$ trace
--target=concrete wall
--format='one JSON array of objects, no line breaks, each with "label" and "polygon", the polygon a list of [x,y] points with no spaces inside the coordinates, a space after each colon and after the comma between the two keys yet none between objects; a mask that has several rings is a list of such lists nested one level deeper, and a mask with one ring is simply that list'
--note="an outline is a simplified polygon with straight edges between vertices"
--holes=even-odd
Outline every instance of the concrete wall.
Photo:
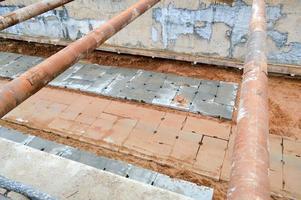
[{"label": "concrete wall", "polygon": [[[237,60],[243,60],[245,49],[245,44],[247,40],[248,24],[251,12],[251,6],[252,0],[234,0],[233,4],[222,3],[211,0],[162,0],[159,4],[140,18],[105,43],[114,47],[124,47],[130,51],[151,50],[152,55],[159,56],[163,52],[178,55],[188,55],[196,58],[199,57]],[[79,38],[115,15],[137,1],[138,0],[77,0],[69,4],[56,10],[48,12],[42,15],[28,21],[7,29],[3,32],[18,35],[59,39],[54,41],[70,40],[74,40]],[[301,65],[301,0],[267,0],[268,28],[268,36],[269,52],[268,57],[270,63],[282,64]],[[37,2],[37,0],[6,0],[0,4],[0,15],[16,9],[22,6]]]}]

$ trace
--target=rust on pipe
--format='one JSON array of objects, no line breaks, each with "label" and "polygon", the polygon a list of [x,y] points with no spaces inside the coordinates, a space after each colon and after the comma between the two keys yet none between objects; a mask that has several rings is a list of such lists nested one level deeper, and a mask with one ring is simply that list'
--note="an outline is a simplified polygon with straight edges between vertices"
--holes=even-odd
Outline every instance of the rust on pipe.
[{"label": "rust on pipe", "polygon": [[63,5],[72,1],[74,0],[43,0],[41,1],[28,6],[24,7],[0,17],[0,30],[2,30],[19,23],[27,20],[31,18],[46,12],[50,10],[52,10]]},{"label": "rust on pipe", "polygon": [[63,49],[29,70],[17,78],[4,85],[0,90],[0,116],[1,118],[10,111],[29,97],[35,93],[68,68],[86,55],[92,51],[135,19],[161,0],[140,0],[129,8],[91,32],[82,38],[72,43]]},{"label": "rust on pipe", "polygon": [[252,13],[249,30],[249,38],[247,46],[247,54],[245,60],[243,78],[241,88],[240,102],[238,111],[237,124],[237,131],[234,146],[229,187],[227,196],[228,200],[266,200],[270,199],[270,193],[268,173],[269,165],[268,134],[269,134],[268,115],[267,86],[268,79],[267,74],[266,45],[266,25],[265,0],[253,0]]}]

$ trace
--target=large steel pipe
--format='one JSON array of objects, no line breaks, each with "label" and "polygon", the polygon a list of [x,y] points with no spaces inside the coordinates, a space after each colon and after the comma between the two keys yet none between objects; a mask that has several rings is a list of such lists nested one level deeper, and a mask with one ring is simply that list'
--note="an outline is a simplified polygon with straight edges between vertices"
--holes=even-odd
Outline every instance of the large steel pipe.
[{"label": "large steel pipe", "polygon": [[0,117],[2,117],[19,104],[35,93],[53,79],[87,54],[92,51],[128,24],[161,0],[140,0],[140,1],[124,11],[120,14],[89,33],[84,37],[74,42],[68,46],[32,68],[17,78],[4,85],[0,90]]},{"label": "large steel pipe", "polygon": [[19,23],[24,21],[41,14],[61,6],[74,0],[43,0],[41,1],[28,6],[24,7],[0,17],[0,30],[2,30]]},{"label": "large steel pipe", "polygon": [[247,46],[247,53],[245,61],[243,78],[241,88],[240,102],[238,111],[237,124],[237,133],[234,144],[234,149],[232,161],[232,167],[228,192],[228,200],[265,200],[270,199],[270,194],[268,173],[269,163],[268,138],[269,129],[268,120],[267,81],[268,83],[267,72],[266,49],[266,27],[265,4],[265,0],[253,0],[252,15],[250,25],[249,40]]}]

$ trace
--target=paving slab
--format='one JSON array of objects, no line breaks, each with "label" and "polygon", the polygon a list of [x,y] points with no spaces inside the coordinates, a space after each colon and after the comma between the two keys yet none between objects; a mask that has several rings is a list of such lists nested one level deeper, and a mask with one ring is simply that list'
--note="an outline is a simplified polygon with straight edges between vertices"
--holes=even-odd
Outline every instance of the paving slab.
[{"label": "paving slab", "polygon": [[104,169],[109,172],[111,172],[115,174],[117,174],[124,177],[127,175],[129,170],[130,170],[131,166],[131,165],[121,161],[113,160],[112,161],[111,159],[107,161]]},{"label": "paving slab", "polygon": [[301,175],[300,171],[301,167],[301,144],[300,142],[292,141],[287,139],[283,139],[283,160],[284,164],[283,169],[283,176],[284,190],[288,191],[295,199],[301,199],[301,190],[300,192],[301,184]]},{"label": "paving slab", "polygon": [[112,67],[106,66],[101,66],[94,64],[82,64],[82,67],[74,72],[72,74],[71,78],[78,79],[93,81],[95,81],[104,74],[108,72],[108,70]]},{"label": "paving slab", "polygon": [[202,171],[209,176],[219,180],[222,168],[223,162],[225,157],[225,153],[227,148],[227,141],[219,139],[209,137],[205,136],[202,141],[202,145],[201,145],[197,155],[196,157],[196,161],[194,165],[196,168]]},{"label": "paving slab", "polygon": [[[82,63],[77,63],[68,69],[53,81],[49,83],[50,85],[60,87],[89,92],[112,97],[126,99],[178,109],[210,116],[221,117],[227,119],[231,119],[236,97],[237,89],[237,84],[231,83],[208,80],[204,80],[193,78],[175,75],[135,69]],[[8,58],[8,61],[0,65],[0,76],[8,78],[15,78],[42,60],[42,58],[9,53],[0,53],[0,58]]]},{"label": "paving slab", "polygon": [[116,78],[117,74],[112,74],[106,73],[102,75],[98,77],[99,78],[95,81],[94,82],[87,90],[87,91],[92,92],[94,92],[98,94],[103,94],[103,92],[102,91],[107,88],[108,85]]},{"label": "paving slab", "polygon": [[270,165],[269,174],[270,182],[270,186],[273,192],[274,191],[281,192],[281,191],[283,188],[283,159],[282,150],[283,142],[282,137],[273,135],[270,135],[269,138],[270,158]]},{"label": "paving slab", "polygon": [[49,83],[53,86],[61,87],[65,87],[66,83],[66,80],[69,78],[83,67],[83,64],[79,63],[77,63],[67,69],[64,73],[61,74],[52,81]]},{"label": "paving slab", "polygon": [[187,111],[189,111],[190,108],[194,99],[196,96],[198,88],[197,87],[181,86],[180,87],[177,92],[170,105],[172,107],[177,109],[181,109]]},{"label": "paving slab", "polygon": [[156,177],[156,178],[153,184],[154,186],[158,186],[161,188],[172,190],[185,195],[194,199],[207,199],[209,200],[213,198],[213,191],[211,188],[203,187],[199,187],[195,184],[186,181],[173,179],[168,176],[160,174]]},{"label": "paving slab", "polygon": [[156,172],[132,165],[131,164],[129,171],[127,173],[128,178],[144,183],[149,184],[153,184],[154,181],[158,174],[157,172]]},{"label": "paving slab", "polygon": [[12,129],[7,128],[0,126],[0,137],[16,142],[20,143],[26,141],[26,139],[30,136],[21,133]]},{"label": "paving slab", "polygon": [[34,137],[31,141],[26,144],[26,145],[39,150],[41,151],[50,152],[55,149],[57,148],[61,148],[65,146],[64,145],[49,141],[38,137]]},{"label": "paving slab", "polygon": [[62,154],[60,154],[62,157],[75,161],[91,166],[102,170],[106,167],[106,165],[109,160],[109,159],[103,157],[97,156],[94,154],[88,152],[82,151],[78,149],[68,147],[70,148]]},{"label": "paving slab", "polygon": [[218,103],[229,106],[234,106],[235,104],[235,95],[237,92],[238,88],[238,84],[232,83],[220,82],[220,84],[217,91],[216,98],[213,100],[217,103]]},{"label": "paving slab", "polygon": [[38,57],[28,56],[22,56],[15,59],[15,60],[1,67],[0,74],[0,76],[6,77],[10,77],[15,78],[19,76],[33,66],[34,66],[42,61],[43,59]]},{"label": "paving slab", "polygon": [[17,54],[5,52],[0,52],[0,68],[1,68],[6,65],[14,61],[18,58],[22,56],[21,54]]}]

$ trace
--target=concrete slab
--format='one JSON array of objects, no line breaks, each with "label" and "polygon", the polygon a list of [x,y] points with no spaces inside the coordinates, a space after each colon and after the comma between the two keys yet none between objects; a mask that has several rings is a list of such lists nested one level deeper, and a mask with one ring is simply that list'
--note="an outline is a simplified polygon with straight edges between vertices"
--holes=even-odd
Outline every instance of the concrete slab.
[{"label": "concrete slab", "polygon": [[36,149],[41,151],[50,152],[55,149],[61,148],[66,146],[61,144],[60,144],[46,140],[43,139],[38,137],[34,137],[30,142],[26,144],[28,146]]},{"label": "concrete slab", "polygon": [[3,138],[16,142],[20,143],[25,141],[29,136],[16,131],[15,130],[3,127],[0,126],[0,137]]},{"label": "concrete slab", "polygon": [[236,95],[238,87],[238,85],[237,84],[222,82],[221,81],[217,91],[216,98],[213,100],[217,103],[224,104],[222,105],[234,106],[235,104]]},{"label": "concrete slab", "polygon": [[19,76],[30,68],[41,62],[43,59],[38,57],[28,56],[21,56],[19,57],[18,57],[11,62],[3,66],[2,65],[2,70],[0,70],[1,76],[4,77],[10,77],[15,78]]},{"label": "concrete slab", "polygon": [[49,84],[53,86],[64,87],[66,84],[66,80],[69,78],[83,67],[83,64],[79,63],[77,63],[75,64],[69,68],[63,73],[56,78],[52,81]]},{"label": "concrete slab", "polygon": [[123,162],[121,161],[113,160],[109,159],[106,163],[106,164],[104,169],[109,172],[111,172],[115,174],[117,174],[124,177],[126,176],[131,167],[131,165]]},{"label": "concrete slab", "polygon": [[198,88],[196,87],[184,86],[180,86],[180,87],[175,96],[173,101],[172,101],[170,105],[171,107],[180,109],[188,111],[190,108],[194,99],[196,96]]},{"label": "concrete slab", "polygon": [[159,174],[156,178],[153,185],[158,186],[162,188],[171,190],[176,191],[194,199],[202,199],[211,200],[213,197],[213,191],[211,188],[203,187],[199,187],[195,184],[186,181],[180,180],[171,179],[170,177],[165,175]]},{"label": "concrete slab", "polygon": [[148,184],[152,184],[157,176],[158,174],[158,173],[153,171],[138,167],[131,165],[129,171],[127,173],[128,178],[144,183]]},{"label": "concrete slab", "polygon": [[4,139],[0,139],[0,159],[1,163],[6,163],[0,169],[0,173],[11,179],[25,183],[30,185],[59,199],[99,199],[99,197],[112,200],[117,199],[134,200],[143,199],[147,200],[154,199],[158,199],[187,200],[191,198],[137,182],[100,170],[75,162],[27,147]]},{"label": "concrete slab", "polygon": [[12,62],[23,55],[19,54],[17,54],[5,52],[0,52],[0,67],[1,69],[3,65],[4,66]]},{"label": "concrete slab", "polygon": [[81,151],[81,150],[69,147],[61,156],[68,159],[82,163],[102,170],[104,169],[109,159],[102,157],[97,156],[94,154],[87,152]]}]

